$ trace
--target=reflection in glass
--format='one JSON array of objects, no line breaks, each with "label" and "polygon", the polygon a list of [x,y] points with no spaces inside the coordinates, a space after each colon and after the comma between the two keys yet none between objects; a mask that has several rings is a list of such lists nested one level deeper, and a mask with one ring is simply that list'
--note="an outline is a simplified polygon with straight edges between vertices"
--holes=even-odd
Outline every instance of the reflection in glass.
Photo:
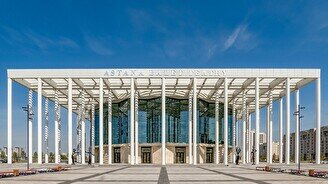
[{"label": "reflection in glass", "polygon": [[[205,100],[198,99],[198,105],[197,109],[198,117],[197,129],[198,131],[197,138],[197,142],[200,143],[211,144],[215,144],[215,104],[214,102],[212,103],[204,101]],[[224,142],[224,104],[220,102],[219,109],[219,144],[223,144]],[[231,147],[232,143],[232,110],[228,108],[228,136],[229,144]]]},{"label": "reflection in glass", "polygon": [[[161,98],[154,98],[152,99],[139,99],[138,115],[139,135],[139,143],[161,143]],[[189,135],[188,134],[188,119],[189,115],[188,108],[188,99],[175,99],[166,97],[166,142],[175,143],[187,143]],[[130,141],[129,137],[130,131],[130,100],[129,99],[116,103],[112,103],[112,144],[118,144],[129,143]],[[215,144],[215,104],[199,99],[198,98],[197,115],[198,120],[197,125],[197,143]],[[224,105],[220,102],[219,117],[219,143],[223,145],[224,137]],[[107,104],[104,104],[104,144],[108,144],[108,111]],[[95,145],[99,146],[99,109],[96,109],[95,120]],[[228,127],[228,133],[229,145],[232,145],[232,112],[229,108]]]},{"label": "reflection in glass", "polygon": [[175,143],[187,143],[188,137],[188,100],[182,100],[170,98],[166,98],[166,142]]},{"label": "reflection in glass", "polygon": [[[117,144],[128,143],[129,141],[129,124],[130,120],[129,117],[130,109],[130,105],[129,100],[124,100],[124,101],[117,103],[113,103],[112,106],[112,142],[113,144]],[[104,130],[103,134],[104,144],[108,144],[108,108],[107,104],[104,104],[104,111],[103,109],[104,115]],[[95,145],[98,146],[99,144],[99,109],[96,109],[95,118]]]},{"label": "reflection in glass", "polygon": [[139,135],[139,143],[153,143],[157,142],[157,143],[161,142],[161,98],[157,98],[153,99],[146,100],[142,99],[139,99],[138,115]]}]

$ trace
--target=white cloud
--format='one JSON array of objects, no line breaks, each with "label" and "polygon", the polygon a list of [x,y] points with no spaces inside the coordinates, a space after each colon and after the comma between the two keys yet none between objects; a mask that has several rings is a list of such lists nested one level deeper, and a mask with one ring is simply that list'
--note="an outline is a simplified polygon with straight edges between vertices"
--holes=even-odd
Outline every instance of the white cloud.
[{"label": "white cloud", "polygon": [[23,50],[27,48],[30,49],[36,49],[39,51],[46,52],[54,48],[58,49],[67,48],[75,49],[79,48],[79,46],[76,42],[69,38],[60,36],[61,37],[53,37],[42,35],[38,33],[31,30],[24,31],[16,30],[10,27],[6,26],[2,26],[1,28],[5,31],[5,34],[0,37],[8,44],[14,47],[17,47],[22,49]]},{"label": "white cloud", "polygon": [[237,27],[234,31],[227,39],[224,44],[223,48],[223,52],[224,51],[230,48],[235,42],[241,31],[242,33],[246,28],[248,26],[241,25]]},{"label": "white cloud", "polygon": [[251,50],[257,46],[258,45],[258,41],[255,35],[248,30],[248,25],[242,24],[240,24],[228,37],[225,41],[222,47],[221,51],[223,52],[233,47],[238,50],[244,50],[246,51]]},{"label": "white cloud", "polygon": [[107,37],[98,38],[89,36],[85,36],[85,39],[89,48],[94,52],[97,54],[107,56],[113,55],[114,53],[110,46],[110,39]]},{"label": "white cloud", "polygon": [[74,41],[70,39],[65,37],[61,37],[54,39],[32,32],[31,32],[24,33],[30,41],[32,41],[33,44],[39,48],[39,49],[44,50],[48,49],[50,47],[62,47],[73,48],[77,48],[79,47]]},{"label": "white cloud", "polygon": [[150,14],[143,10],[137,9],[129,9],[128,12],[132,24],[136,30],[143,32],[147,31],[148,29],[152,31],[157,31],[162,33],[166,33],[167,31],[167,30],[164,23],[157,18],[150,15]]}]

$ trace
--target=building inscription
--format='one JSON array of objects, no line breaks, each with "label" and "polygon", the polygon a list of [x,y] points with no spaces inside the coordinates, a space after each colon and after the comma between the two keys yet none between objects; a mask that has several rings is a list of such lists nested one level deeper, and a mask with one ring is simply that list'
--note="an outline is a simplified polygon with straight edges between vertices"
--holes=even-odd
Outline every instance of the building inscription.
[{"label": "building inscription", "polygon": [[226,75],[226,71],[224,70],[198,69],[189,69],[191,70],[185,69],[151,69],[147,70],[129,69],[114,69],[112,70],[106,70],[104,76],[108,77],[112,76],[121,77],[180,77],[194,77],[201,76],[205,77],[212,76],[217,76],[222,77]]}]

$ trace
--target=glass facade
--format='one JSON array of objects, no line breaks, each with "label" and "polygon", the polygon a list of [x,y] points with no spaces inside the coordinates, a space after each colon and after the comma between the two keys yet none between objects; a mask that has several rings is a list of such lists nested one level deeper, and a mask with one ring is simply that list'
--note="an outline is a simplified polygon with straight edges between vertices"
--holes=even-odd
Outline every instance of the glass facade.
[{"label": "glass facade", "polygon": [[[203,100],[199,99],[198,100],[198,105],[197,110],[198,116],[197,129],[198,133],[197,138],[198,143],[215,144],[215,103],[207,102]],[[224,104],[220,102],[219,109],[219,144],[223,144],[224,142]],[[233,134],[232,133],[232,110],[228,108],[228,136],[229,144],[231,147],[232,143],[232,138]]]},{"label": "glass facade", "polygon": [[161,142],[161,98],[154,98],[156,99],[143,100],[139,99],[138,114],[139,137],[139,142],[142,143],[152,143]]},{"label": "glass facade", "polygon": [[[139,143],[161,143],[161,128],[162,124],[161,119],[162,117],[161,98],[156,98],[147,100],[143,99],[139,100],[138,114],[139,136]],[[188,100],[179,100],[171,98],[166,98],[166,138],[167,142],[176,143],[187,143],[188,137]]]},{"label": "glass facade", "polygon": [[[139,136],[139,143],[161,143],[161,98],[155,98],[153,99],[139,99],[138,114]],[[170,143],[188,143],[189,132],[188,129],[188,119],[189,115],[188,108],[188,99],[175,99],[166,97],[166,140]],[[129,143],[130,125],[130,99],[121,102],[112,104],[112,144],[120,144]],[[197,125],[197,143],[215,144],[215,104],[198,99],[197,116],[198,120]],[[220,144],[223,144],[224,137],[223,134],[224,131],[223,104],[220,103],[219,138]],[[107,123],[108,119],[107,104],[104,107],[104,144],[108,144]],[[95,144],[99,146],[99,110],[96,108],[95,127]],[[228,125],[228,133],[229,145],[232,145],[232,113],[230,108],[229,110]]]},{"label": "glass facade", "polygon": [[[129,141],[130,118],[129,112],[130,114],[130,105],[129,100],[125,100],[119,103],[113,103],[112,106],[112,144],[119,144],[128,143]],[[108,144],[108,112],[107,104],[104,104],[104,133],[103,131],[104,139],[104,144]],[[96,109],[95,120],[95,145],[99,145],[99,109]]]},{"label": "glass facade", "polygon": [[198,100],[198,109],[197,107],[198,117],[197,130],[198,134],[197,137],[198,143],[214,144],[215,142],[215,104],[213,103],[209,103],[202,100]]},{"label": "glass facade", "polygon": [[[130,142],[129,134],[130,126],[130,103],[129,99],[119,103],[113,103],[112,106],[112,143],[115,144],[121,144]],[[105,140],[105,143],[108,143],[107,136]],[[107,114],[106,116],[105,120],[106,118],[107,120]]]},{"label": "glass facade", "polygon": [[188,119],[189,115],[188,108],[188,100],[183,100],[168,98],[166,98],[166,142],[175,143],[187,143],[188,141],[188,133],[189,135],[188,128]]}]

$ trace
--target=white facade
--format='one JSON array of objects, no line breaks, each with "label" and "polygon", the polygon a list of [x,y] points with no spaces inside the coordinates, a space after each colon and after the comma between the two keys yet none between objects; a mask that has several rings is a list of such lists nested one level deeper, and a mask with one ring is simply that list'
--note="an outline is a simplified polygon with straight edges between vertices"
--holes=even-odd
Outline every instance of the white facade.
[{"label": "white facade", "polygon": [[[8,70],[8,119],[7,123],[8,139],[8,163],[12,163],[12,81],[17,82],[31,90],[38,93],[37,112],[38,134],[38,164],[42,163],[43,138],[42,125],[43,97],[55,102],[60,106],[68,109],[68,123],[56,121],[56,147],[55,156],[60,159],[60,144],[61,140],[60,135],[64,133],[60,131],[60,126],[68,126],[68,153],[69,163],[72,163],[71,157],[73,148],[72,137],[73,128],[72,123],[72,113],[79,114],[79,109],[83,103],[84,110],[92,112],[93,102],[99,105],[100,122],[98,130],[103,131],[103,103],[110,101],[114,102],[123,99],[130,99],[131,112],[136,110],[135,98],[162,97],[162,101],[167,97],[183,98],[191,100],[193,116],[188,120],[192,127],[196,127],[197,98],[215,102],[219,101],[224,104],[224,124],[228,124],[228,108],[236,110],[235,118],[245,124],[243,131],[250,130],[246,125],[247,118],[251,113],[255,118],[255,124],[254,149],[259,150],[260,138],[259,129],[260,125],[266,122],[260,122],[259,108],[268,107],[268,112],[272,115],[272,102],[286,97],[285,105],[286,109],[286,116],[283,120],[286,127],[287,136],[290,131],[290,120],[293,112],[290,108],[290,93],[296,91],[312,81],[316,81],[316,120],[316,128],[320,131],[321,107],[321,96],[320,69],[48,69],[41,69],[37,70],[29,69],[19,70]],[[138,121],[134,113],[131,113],[130,160],[130,164],[138,164],[138,146],[137,131]],[[197,164],[196,156],[198,152],[196,142],[197,128],[187,130],[194,136],[189,137],[189,155],[190,163]],[[235,156],[235,150],[229,159],[228,150],[228,129],[225,125],[223,133],[224,140],[223,151],[223,164],[228,165],[229,161]],[[243,140],[242,151],[243,163],[250,162],[245,156],[250,153],[249,133],[245,133],[239,139]],[[81,151],[83,155],[86,150],[84,146],[86,139],[84,135],[85,129],[84,118],[92,120],[94,113],[89,113],[93,116],[82,118],[81,130],[82,134],[81,139]],[[99,164],[103,164],[104,149],[103,145],[104,137],[100,133],[99,140]],[[316,163],[320,164],[320,146],[316,146]],[[162,151],[161,156],[163,165],[166,165],[166,152]],[[163,133],[161,148],[165,151],[165,133]],[[259,151],[256,151],[255,162],[259,164]],[[287,141],[285,155],[289,154],[290,146]],[[165,103],[162,103],[162,115],[165,115]],[[162,132],[166,132],[164,122],[161,128]],[[271,128],[272,122],[272,116],[268,121]],[[215,155],[219,155],[219,149],[215,149]],[[81,93],[85,94],[83,99],[79,98]],[[315,137],[320,140],[320,132]],[[112,94],[112,98],[108,99],[108,94]],[[289,164],[288,156],[285,163]],[[61,113],[56,113],[59,119]],[[232,141],[235,145],[235,135]],[[107,152],[113,152],[109,147]],[[272,149],[268,153],[272,156]],[[319,141],[315,145],[321,145]],[[56,163],[61,161],[57,158]],[[94,136],[90,139],[94,141]]]}]

